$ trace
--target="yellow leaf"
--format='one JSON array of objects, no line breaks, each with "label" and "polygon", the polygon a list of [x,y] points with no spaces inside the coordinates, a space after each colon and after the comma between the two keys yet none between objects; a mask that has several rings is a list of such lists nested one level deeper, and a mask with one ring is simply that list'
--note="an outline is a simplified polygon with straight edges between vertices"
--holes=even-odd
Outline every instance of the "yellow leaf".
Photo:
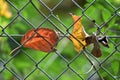
[{"label": "yellow leaf", "polygon": [[82,18],[80,16],[72,15],[72,18],[74,22],[74,27],[72,31],[72,35],[69,37],[72,41],[75,47],[75,49],[78,53],[79,52],[83,49],[83,47],[87,45],[86,41],[85,40],[86,37],[89,36],[85,31],[83,26],[81,22],[82,20]]},{"label": "yellow leaf", "polygon": [[69,37],[73,43],[75,47],[75,49],[78,53],[79,52],[84,48],[82,47],[86,47],[87,45],[94,44],[93,47],[91,54],[92,54],[96,57],[99,58],[97,57],[101,57],[102,53],[101,52],[99,43],[104,44],[102,45],[109,48],[108,42],[106,36],[102,36],[102,37],[97,35],[96,33],[91,34],[93,35],[88,35],[85,31],[83,26],[81,22],[82,20],[82,18],[80,16],[72,15],[72,18],[74,22],[74,28],[73,28],[71,36],[69,36]]},{"label": "yellow leaf", "polygon": [[7,2],[3,1],[5,0],[0,0],[0,16],[5,16],[6,18],[10,18],[12,16],[10,11],[9,11]]}]

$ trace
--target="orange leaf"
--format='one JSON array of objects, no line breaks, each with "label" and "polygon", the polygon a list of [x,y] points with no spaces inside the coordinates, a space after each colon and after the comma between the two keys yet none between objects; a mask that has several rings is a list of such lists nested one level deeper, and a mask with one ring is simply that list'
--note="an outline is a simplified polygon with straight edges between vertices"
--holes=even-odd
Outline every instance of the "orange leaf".
[{"label": "orange leaf", "polygon": [[75,24],[74,23],[74,27],[72,31],[72,35],[69,37],[72,41],[75,47],[75,49],[78,53],[79,52],[83,49],[83,47],[87,45],[85,39],[88,35],[85,31],[83,26],[81,22],[82,20],[82,18],[80,16],[72,15],[72,18]]},{"label": "orange leaf", "polygon": [[33,29],[28,31],[24,36],[21,41],[21,44],[23,44],[23,46],[29,48],[42,51],[45,52],[47,52],[54,51],[57,44],[58,39],[59,37],[57,33],[53,30],[46,28],[39,28],[36,30]]}]

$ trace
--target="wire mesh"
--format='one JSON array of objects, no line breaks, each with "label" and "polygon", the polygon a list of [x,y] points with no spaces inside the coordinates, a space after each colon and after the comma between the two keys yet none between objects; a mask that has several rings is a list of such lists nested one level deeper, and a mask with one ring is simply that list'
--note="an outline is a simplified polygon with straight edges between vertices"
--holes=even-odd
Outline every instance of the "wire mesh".
[{"label": "wire mesh", "polygon": [[[27,0],[23,1],[5,0],[9,6],[13,13],[13,17],[9,20],[7,24],[0,24],[0,44],[1,46],[0,51],[1,55],[0,60],[0,80],[36,80],[34,79],[41,80],[74,80],[72,79],[79,80],[119,80],[120,78],[120,59],[119,61],[120,52],[119,47],[120,49],[120,41],[119,43],[120,38],[119,23],[120,18],[119,6],[116,7],[115,5],[110,2],[112,1],[104,0],[99,1],[95,0],[85,0],[87,1],[81,0],[61,0],[55,1],[45,0],[47,1],[41,0]],[[87,22],[90,26],[91,25],[95,27],[88,27],[90,28],[94,28],[94,32],[98,32],[96,31],[99,30],[99,34],[104,35],[105,33],[109,41],[110,46],[109,50],[105,48],[103,52],[103,56],[99,58],[94,57],[88,49],[86,48],[81,51],[80,54],[76,54],[76,53],[71,45],[73,46],[69,39],[69,35],[71,35],[71,30],[74,24],[76,24],[68,19],[72,18],[68,14],[71,12],[78,13],[86,20],[82,23],[84,24],[85,22],[85,29],[89,31],[86,26]],[[59,43],[56,51],[52,53],[46,53],[29,49],[25,49],[23,48],[23,44],[20,44],[20,39],[24,36],[25,32],[32,28],[36,30],[42,26],[47,26],[59,32],[60,32],[60,37],[58,43]],[[101,14],[98,15],[104,19],[101,19],[106,21],[97,21],[100,19],[96,19],[96,14],[102,12],[103,7],[104,8],[109,9],[107,13],[104,13],[105,10],[103,10],[103,18]],[[97,5],[98,10],[102,10],[98,12],[89,14],[90,12],[88,11],[94,10]],[[19,48],[15,51],[13,55],[9,55],[10,51],[19,46]],[[31,15],[26,17],[25,11],[27,10],[32,13],[27,13]],[[4,45],[9,45],[9,50],[5,50],[6,46]],[[65,22],[61,20],[68,17],[70,17],[70,18],[66,19],[66,22]],[[113,23],[111,22],[115,23],[116,20],[116,22],[117,28],[113,28],[115,27]],[[70,21],[71,25],[65,24],[69,21]],[[106,19],[104,18],[108,15],[110,16]],[[3,17],[1,17],[1,22],[3,22]],[[34,13],[38,16],[36,17],[35,18]],[[95,16],[92,17],[90,16],[91,14]],[[39,15],[40,21],[36,21],[39,20],[38,18]],[[67,15],[64,16],[62,15],[66,14],[68,15],[65,17]],[[110,30],[109,27],[104,27],[106,26],[110,26]],[[64,50],[68,50],[65,53]],[[112,32],[108,33],[106,33],[110,31]],[[103,51],[103,47],[101,47],[102,49]],[[111,13],[109,11],[110,9]],[[111,15],[108,14],[110,13]],[[19,28],[22,27],[21,29]],[[67,47],[65,46],[68,45]],[[74,50],[69,50],[72,49]],[[64,54],[67,53],[69,54]]]}]

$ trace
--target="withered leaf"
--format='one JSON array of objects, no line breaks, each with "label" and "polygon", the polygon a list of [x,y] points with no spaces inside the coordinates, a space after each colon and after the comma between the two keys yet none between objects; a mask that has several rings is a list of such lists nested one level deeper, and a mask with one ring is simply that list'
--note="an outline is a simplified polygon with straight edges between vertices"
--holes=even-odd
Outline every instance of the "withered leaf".
[{"label": "withered leaf", "polygon": [[55,31],[48,28],[39,28],[36,30],[33,29],[28,31],[24,36],[21,41],[21,44],[23,44],[23,46],[29,48],[42,51],[45,52],[47,52],[54,51],[58,41],[59,37],[57,33]]}]

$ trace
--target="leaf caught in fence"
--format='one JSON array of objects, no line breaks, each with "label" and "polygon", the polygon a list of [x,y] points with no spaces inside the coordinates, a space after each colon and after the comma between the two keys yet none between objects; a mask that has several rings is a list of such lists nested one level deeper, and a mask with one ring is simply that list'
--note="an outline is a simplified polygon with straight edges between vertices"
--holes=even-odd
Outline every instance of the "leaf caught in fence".
[{"label": "leaf caught in fence", "polygon": [[[101,57],[102,53],[101,54],[100,46],[98,40],[98,38],[94,32],[91,37],[92,38],[91,43],[93,43],[94,46],[91,53],[92,54],[96,57]],[[87,43],[88,40],[90,39],[86,40]]]},{"label": "leaf caught in fence", "polygon": [[109,47],[108,42],[106,38],[106,36],[101,37],[96,35],[94,32],[93,35],[88,35],[85,31],[83,26],[81,22],[82,18],[80,16],[72,15],[73,20],[75,24],[74,23],[74,27],[72,31],[72,35],[69,37],[72,41],[75,47],[75,50],[78,52],[80,52],[83,48],[84,47],[92,43],[94,44],[94,46],[91,53],[92,54],[96,57],[100,57],[102,55],[101,52],[99,44],[99,42],[103,44],[105,47]]},{"label": "leaf caught in fence", "polygon": [[88,35],[85,31],[81,22],[82,18],[80,16],[72,15],[72,18],[74,22],[75,22],[74,27],[72,31],[72,35],[68,37],[72,40],[72,41],[75,47],[75,49],[78,53],[79,52],[81,51],[83,47],[87,45],[85,41],[85,39]]},{"label": "leaf caught in fence", "polygon": [[58,39],[59,37],[57,33],[53,30],[46,28],[38,28],[37,30],[31,29],[33,30],[28,31],[24,36],[21,41],[21,44],[25,44],[22,46],[29,48],[42,51],[45,52],[47,52],[54,51],[57,44]]},{"label": "leaf caught in fence", "polygon": [[[59,38],[59,34],[53,30],[52,30],[48,28],[39,28],[35,30],[34,29],[30,30],[27,32],[26,32],[21,41],[21,43],[24,47],[31,48],[32,49],[41,51],[46,52],[51,52],[57,50],[55,48],[57,44]],[[18,47],[13,50],[12,50],[10,54],[11,54],[20,48],[19,45]]]}]

